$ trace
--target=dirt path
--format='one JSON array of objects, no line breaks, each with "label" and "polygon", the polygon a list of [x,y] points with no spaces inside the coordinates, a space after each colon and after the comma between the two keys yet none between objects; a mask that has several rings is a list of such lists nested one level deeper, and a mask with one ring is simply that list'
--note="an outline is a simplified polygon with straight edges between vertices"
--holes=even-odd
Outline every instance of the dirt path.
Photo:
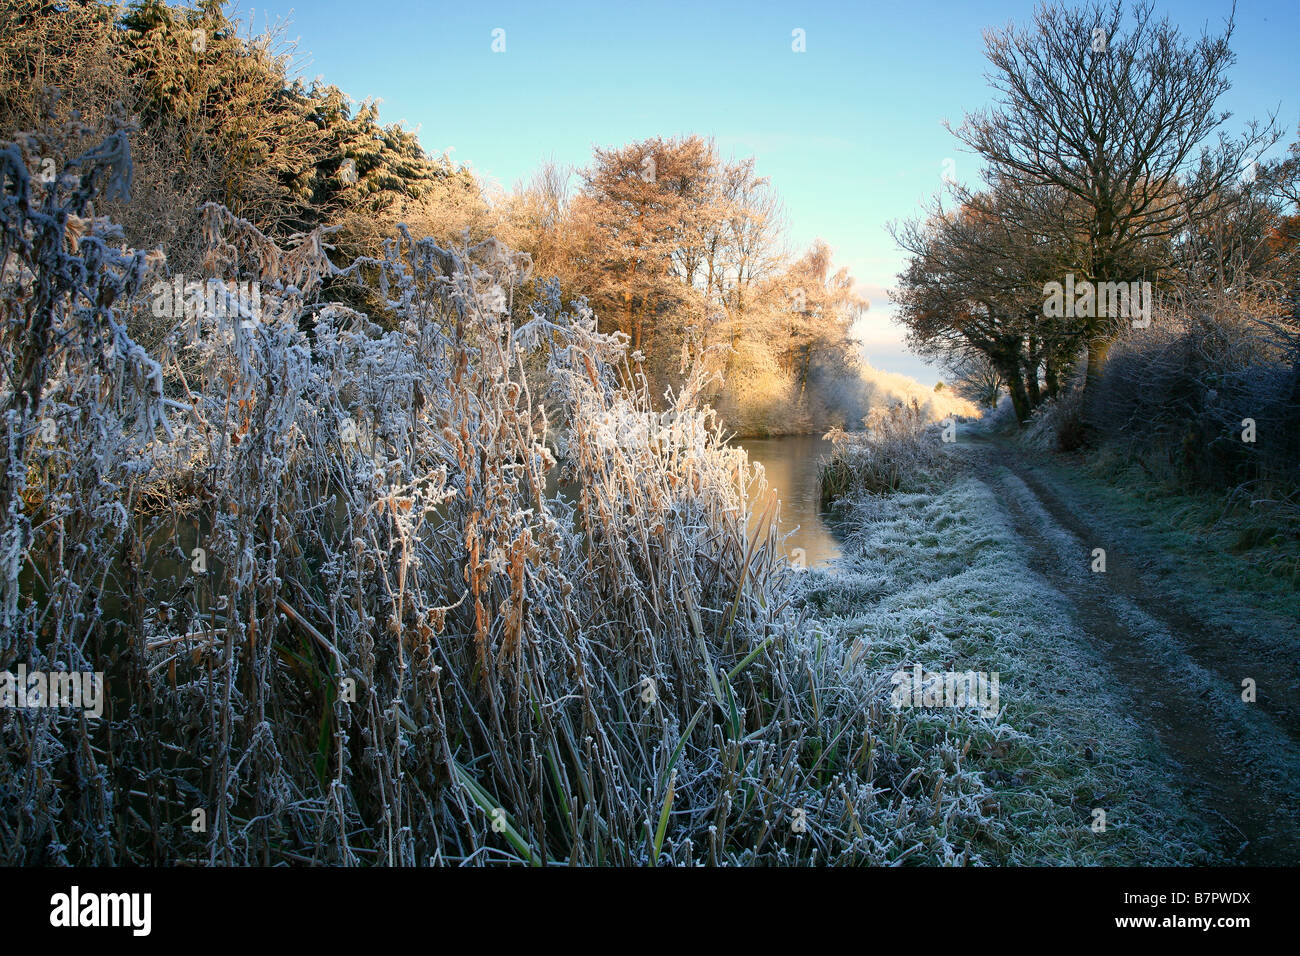
[{"label": "dirt path", "polygon": [[[1085,505],[1072,487],[1026,457],[1018,447],[976,434],[956,446],[975,476],[991,488],[1028,553],[1030,567],[1069,601],[1076,624],[1101,653],[1129,704],[1127,716],[1164,749],[1176,766],[1183,798],[1211,827],[1223,862],[1249,864],[1295,864],[1300,861],[1300,830],[1294,818],[1300,775],[1300,710],[1296,702],[1297,664],[1286,633],[1257,633],[1241,641],[1206,624],[1192,603],[1180,598],[1196,585],[1150,571],[1152,545],[1139,530],[1123,526],[1114,516]],[[1254,704],[1242,701],[1242,680],[1248,676],[1258,682],[1260,698]],[[1105,573],[1093,570],[1094,548],[1105,549]]]}]

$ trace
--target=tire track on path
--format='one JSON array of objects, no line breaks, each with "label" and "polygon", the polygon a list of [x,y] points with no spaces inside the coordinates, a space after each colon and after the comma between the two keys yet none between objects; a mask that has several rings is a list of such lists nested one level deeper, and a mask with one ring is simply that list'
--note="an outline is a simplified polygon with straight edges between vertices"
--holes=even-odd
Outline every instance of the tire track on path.
[{"label": "tire track on path", "polygon": [[[1029,554],[1031,567],[1070,601],[1077,624],[1102,653],[1131,706],[1131,714],[1177,763],[1182,797],[1202,815],[1215,835],[1218,854],[1228,863],[1293,865],[1300,862],[1300,830],[1292,816],[1300,779],[1300,757],[1294,711],[1278,696],[1269,709],[1240,700],[1240,678],[1226,670],[1252,675],[1210,631],[1132,566],[1119,542],[1070,504],[1068,491],[1026,466],[1017,450],[994,440],[975,438],[958,446],[975,475],[993,490]],[[1091,571],[1093,547],[1107,548],[1106,573]]]}]

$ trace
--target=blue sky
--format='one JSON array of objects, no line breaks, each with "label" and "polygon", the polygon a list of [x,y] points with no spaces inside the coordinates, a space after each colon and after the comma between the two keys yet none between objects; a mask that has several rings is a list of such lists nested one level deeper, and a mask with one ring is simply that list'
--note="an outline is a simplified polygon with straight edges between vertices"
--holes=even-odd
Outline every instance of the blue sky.
[{"label": "blue sky", "polygon": [[[977,178],[978,164],[941,125],[989,102],[982,34],[987,27],[1027,23],[1037,0],[969,0],[862,3],[567,2],[499,3],[372,0],[277,0],[235,10],[258,25],[287,21],[287,37],[297,40],[301,74],[322,77],[356,98],[378,97],[384,122],[402,121],[415,130],[429,153],[444,152],[507,190],[547,159],[579,166],[588,163],[593,145],[617,145],[656,135],[701,134],[715,138],[724,156],[756,156],[759,172],[772,178],[788,209],[791,246],[799,250],[817,237],[827,240],[873,302],[870,315],[859,327],[867,356],[876,366],[934,382],[942,374],[904,351],[885,294],[904,261],[886,230],[887,222],[916,215],[920,204],[939,190],[946,158],[960,180]],[[1238,58],[1222,108],[1234,112],[1233,124],[1277,109],[1289,145],[1300,121],[1300,69],[1294,47],[1300,32],[1300,4],[1293,0],[1240,0],[1233,46]],[[1189,33],[1220,28],[1231,8],[1230,0],[1164,0],[1155,7]],[[792,52],[792,30],[805,30],[806,53]],[[505,30],[505,53],[492,52],[493,29]]]}]

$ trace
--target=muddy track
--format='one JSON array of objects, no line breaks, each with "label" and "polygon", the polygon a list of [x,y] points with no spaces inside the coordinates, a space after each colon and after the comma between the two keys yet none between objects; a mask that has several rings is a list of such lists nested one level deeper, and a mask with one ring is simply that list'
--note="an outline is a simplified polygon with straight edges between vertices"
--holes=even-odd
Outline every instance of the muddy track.
[{"label": "muddy track", "polygon": [[[1138,532],[1114,527],[1088,513],[1065,486],[1028,462],[1020,450],[996,440],[975,437],[957,448],[973,475],[991,488],[1029,555],[1029,566],[1070,602],[1076,626],[1104,657],[1129,708],[1127,713],[1172,760],[1183,800],[1209,825],[1217,844],[1213,849],[1225,863],[1294,865],[1300,861],[1300,829],[1293,818],[1295,772],[1300,765],[1295,701],[1280,692],[1251,705],[1240,700],[1241,675],[1277,674],[1258,660],[1241,660],[1240,647],[1198,619],[1162,586],[1166,579],[1146,573],[1124,545]],[[1106,573],[1092,571],[1092,552],[1097,546],[1106,549]],[[1289,687],[1296,675],[1281,674],[1273,686]]]}]

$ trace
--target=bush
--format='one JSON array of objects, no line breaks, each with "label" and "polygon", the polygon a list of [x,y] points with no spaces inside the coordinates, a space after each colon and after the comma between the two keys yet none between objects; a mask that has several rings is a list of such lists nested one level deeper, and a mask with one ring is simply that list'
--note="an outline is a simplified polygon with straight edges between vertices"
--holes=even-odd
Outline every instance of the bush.
[{"label": "bush", "polygon": [[1083,392],[1079,382],[1061,392],[1057,397],[1048,399],[1034,411],[1030,420],[1019,433],[1019,441],[1030,447],[1048,451],[1073,451],[1083,447],[1086,439],[1086,431],[1083,421]]},{"label": "bush", "polygon": [[[1148,329],[1129,329],[1114,346],[1098,389],[1089,402],[1087,421],[1103,441],[1125,450],[1155,474],[1209,488],[1228,488],[1252,482],[1294,488],[1300,459],[1300,324],[1275,289],[1261,287],[1231,292],[1188,295],[1166,303]],[[1254,441],[1242,440],[1249,421],[1254,422]]]},{"label": "bush", "polygon": [[819,476],[819,496],[824,505],[863,493],[880,494],[923,487],[941,472],[946,461],[940,447],[939,428],[931,423],[916,399],[909,404],[898,403],[885,408],[874,408],[864,421],[866,433],[849,433],[835,428],[826,436],[833,444],[832,457],[822,465]]}]

